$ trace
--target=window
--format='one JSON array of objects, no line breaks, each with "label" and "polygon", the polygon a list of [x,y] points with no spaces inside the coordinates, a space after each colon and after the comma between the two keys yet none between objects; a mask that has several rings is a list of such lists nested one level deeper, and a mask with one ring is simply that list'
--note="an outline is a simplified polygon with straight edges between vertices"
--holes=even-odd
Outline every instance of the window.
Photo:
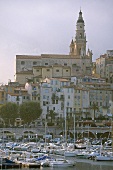
[{"label": "window", "polygon": [[25,63],[25,61],[21,61],[21,65],[24,65]]},{"label": "window", "polygon": [[69,106],[69,102],[67,102],[67,106]]},{"label": "window", "polygon": [[43,106],[46,106],[46,101],[43,101]]},{"label": "window", "polygon": [[46,99],[46,97],[47,96],[43,95],[43,99]]},{"label": "window", "polygon": [[50,69],[45,70],[48,71],[50,71]]},{"label": "window", "polygon": [[74,52],[74,48],[72,48],[72,52]]},{"label": "window", "polygon": [[34,100],[36,100],[36,97],[34,97]]},{"label": "window", "polygon": [[45,93],[49,93],[49,90],[47,89],[45,89]]},{"label": "window", "polygon": [[64,86],[64,82],[62,82],[62,86]]},{"label": "window", "polygon": [[64,63],[64,66],[67,66],[67,63]]},{"label": "window", "polygon": [[58,68],[56,71],[57,72],[59,72]]},{"label": "window", "polygon": [[39,72],[39,70],[35,70],[38,72]]},{"label": "window", "polygon": [[58,104],[58,100],[56,100],[56,104]]},{"label": "window", "polygon": [[51,85],[53,85],[53,80],[51,80]]},{"label": "window", "polygon": [[82,38],[82,33],[80,33],[80,38]]},{"label": "window", "polygon": [[29,100],[29,96],[27,96],[28,101]]},{"label": "window", "polygon": [[37,65],[37,62],[35,61],[33,61],[33,65]]},{"label": "window", "polygon": [[68,70],[65,71],[68,72]]},{"label": "window", "polygon": [[48,63],[45,63],[45,65],[48,65]]},{"label": "window", "polygon": [[25,96],[23,96],[23,99],[25,99]]},{"label": "window", "polygon": [[68,95],[68,99],[70,99],[70,95]]},{"label": "window", "polygon": [[47,112],[49,112],[49,106],[47,106]]},{"label": "window", "polygon": [[2,97],[4,97],[4,92],[2,92]]},{"label": "window", "polygon": [[52,100],[52,104],[55,104],[55,100]]},{"label": "window", "polygon": [[34,86],[33,85],[32,90],[36,90],[36,86]]}]

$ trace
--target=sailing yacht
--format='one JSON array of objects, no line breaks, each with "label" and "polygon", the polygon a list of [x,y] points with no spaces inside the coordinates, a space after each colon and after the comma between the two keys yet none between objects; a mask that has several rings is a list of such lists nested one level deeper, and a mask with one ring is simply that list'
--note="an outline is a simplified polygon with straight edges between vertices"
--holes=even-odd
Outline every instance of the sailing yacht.
[{"label": "sailing yacht", "polygon": [[100,150],[100,155],[97,156],[96,155],[95,160],[100,161],[113,161],[113,119],[112,121],[112,152],[108,151],[110,152],[103,152],[103,154]]}]

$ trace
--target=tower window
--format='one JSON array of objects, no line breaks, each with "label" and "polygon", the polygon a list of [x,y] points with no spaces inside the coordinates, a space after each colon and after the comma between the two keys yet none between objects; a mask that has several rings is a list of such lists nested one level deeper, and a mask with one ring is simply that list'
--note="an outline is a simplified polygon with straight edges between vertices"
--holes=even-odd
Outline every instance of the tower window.
[{"label": "tower window", "polygon": [[72,52],[74,52],[74,48],[72,48]]},{"label": "tower window", "polygon": [[82,38],[82,33],[80,33],[80,38]]}]

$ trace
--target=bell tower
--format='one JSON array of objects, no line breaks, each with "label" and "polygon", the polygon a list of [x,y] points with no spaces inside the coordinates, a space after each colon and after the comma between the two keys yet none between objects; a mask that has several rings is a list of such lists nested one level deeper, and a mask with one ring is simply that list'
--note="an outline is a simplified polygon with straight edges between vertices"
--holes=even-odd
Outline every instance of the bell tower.
[{"label": "bell tower", "polygon": [[76,25],[76,33],[74,41],[73,38],[70,45],[70,53],[68,54],[73,55],[82,56],[80,57],[86,56],[86,38],[84,26],[85,26],[84,21],[83,19],[81,10],[80,10],[78,19]]}]

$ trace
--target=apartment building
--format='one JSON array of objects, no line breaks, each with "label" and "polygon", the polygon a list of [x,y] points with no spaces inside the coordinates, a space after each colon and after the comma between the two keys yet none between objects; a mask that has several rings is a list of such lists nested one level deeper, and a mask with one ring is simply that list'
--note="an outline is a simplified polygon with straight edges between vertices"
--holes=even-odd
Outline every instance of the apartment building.
[{"label": "apartment building", "polygon": [[89,104],[90,112],[93,112],[93,109],[91,109],[93,105],[94,104],[98,106],[98,110],[96,110],[96,117],[98,117],[100,115],[104,116],[108,114],[106,113],[109,113],[110,102],[112,98],[112,96],[113,88],[112,88],[110,83],[102,82],[104,83],[100,82],[102,83],[98,82],[96,83],[90,82],[86,82],[82,83],[82,86],[87,87],[87,88],[89,91]]}]

